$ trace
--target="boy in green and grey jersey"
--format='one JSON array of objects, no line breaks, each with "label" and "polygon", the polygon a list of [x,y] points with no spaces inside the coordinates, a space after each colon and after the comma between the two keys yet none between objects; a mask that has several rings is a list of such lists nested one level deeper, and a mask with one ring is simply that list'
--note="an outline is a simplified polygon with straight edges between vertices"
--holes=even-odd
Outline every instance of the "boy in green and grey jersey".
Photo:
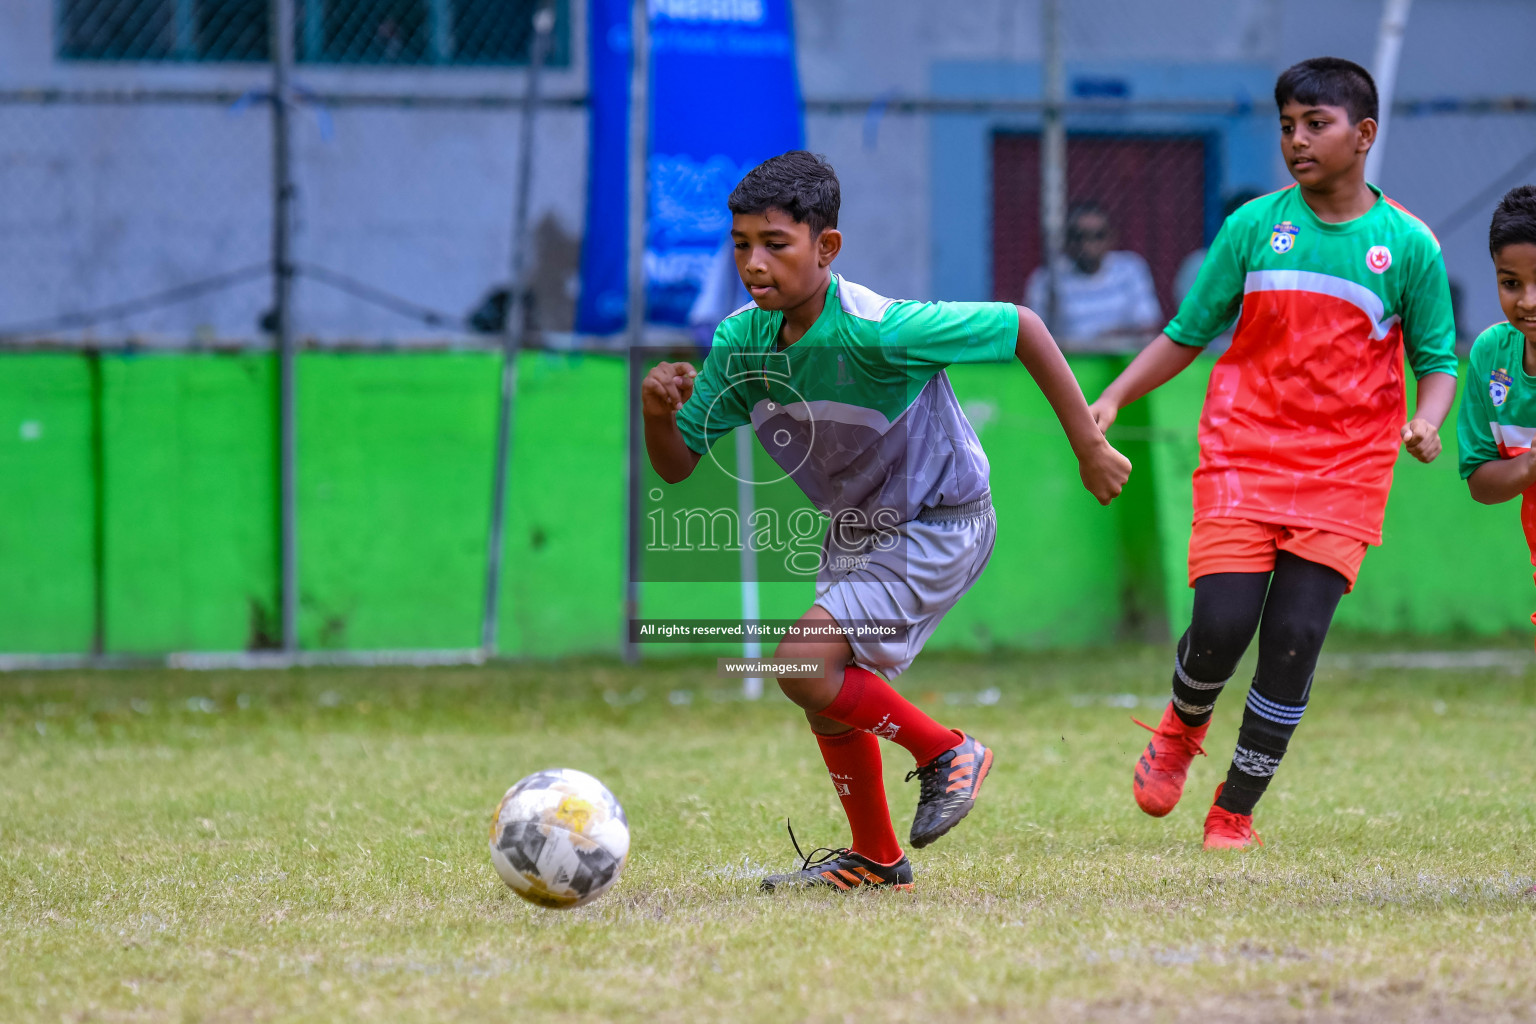
[{"label": "boy in green and grey jersey", "polygon": [[[815,601],[776,656],[824,664],[821,677],[780,679],[781,688],[806,714],[850,822],[851,846],[762,881],[765,888],[807,883],[845,890],[866,886],[911,886],[912,868],[895,836],[883,788],[879,738],[890,739],[913,754],[921,791],[909,841],[920,848],[943,836],[969,812],[992,765],[993,752],[971,737],[941,725],[899,695],[887,681],[905,669],[942,617],[981,575],[996,539],[985,455],[943,371],[951,363],[1022,361],[1059,417],[1077,456],[1084,485],[1105,505],[1119,493],[1131,466],[1102,436],[1064,359],[1038,317],[1024,308],[1001,303],[933,303],[890,300],[829,271],[842,243],[836,227],[840,196],[835,172],[820,158],[799,150],[769,160],[749,173],[730,196],[738,270],[754,301],[722,322],[702,373],[685,363],[661,363],[642,385],[646,445],[653,467],[668,483],[683,480],[720,436],[749,423],[769,454],[830,520],[819,565]],[[903,623],[905,635],[889,639],[851,633],[864,623]]]},{"label": "boy in green and grey jersey", "polygon": [[833,274],[820,315],[803,338],[781,351],[776,343],[784,314],[749,304],[722,321],[692,397],[678,413],[677,424],[691,450],[705,452],[721,435],[749,422],[770,456],[801,487],[814,506],[838,522],[874,526],[878,517],[893,525],[914,519],[924,507],[964,505],[987,496],[988,462],[975,434],[962,412],[943,368],[954,363],[1011,362],[1018,335],[1017,309],[1004,303],[943,303],[891,300]]},{"label": "boy in green and grey jersey", "polygon": [[1500,303],[1507,320],[1484,331],[1474,342],[1469,362],[1467,384],[1458,415],[1459,468],[1475,500],[1491,505],[1522,496],[1521,521],[1531,554],[1536,565],[1536,409],[1536,186],[1524,185],[1507,192],[1496,209],[1490,229],[1490,251],[1494,262]]}]

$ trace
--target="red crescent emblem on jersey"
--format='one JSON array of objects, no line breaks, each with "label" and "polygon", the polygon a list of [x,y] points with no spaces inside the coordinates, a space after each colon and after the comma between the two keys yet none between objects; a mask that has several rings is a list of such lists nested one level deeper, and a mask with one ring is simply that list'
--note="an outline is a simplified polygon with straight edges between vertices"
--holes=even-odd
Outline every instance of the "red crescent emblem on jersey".
[{"label": "red crescent emblem on jersey", "polygon": [[1391,265],[1392,257],[1390,250],[1385,246],[1378,245],[1370,247],[1366,255],[1366,261],[1370,270],[1378,274],[1384,273]]}]

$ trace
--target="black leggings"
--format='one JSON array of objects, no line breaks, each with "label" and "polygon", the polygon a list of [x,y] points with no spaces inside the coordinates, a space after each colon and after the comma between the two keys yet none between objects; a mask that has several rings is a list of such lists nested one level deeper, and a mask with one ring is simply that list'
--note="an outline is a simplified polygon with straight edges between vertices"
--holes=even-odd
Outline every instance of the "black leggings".
[{"label": "black leggings", "polygon": [[1213,682],[1229,680],[1258,628],[1259,634],[1259,662],[1253,683],[1267,696],[1299,705],[1306,702],[1316,664],[1336,607],[1349,584],[1338,571],[1283,551],[1278,553],[1273,573],[1214,573],[1197,579],[1192,622],[1178,648],[1183,669],[1192,679]]},{"label": "black leggings", "polygon": [[1249,815],[1272,779],[1306,707],[1316,664],[1337,605],[1348,584],[1337,570],[1279,551],[1273,573],[1215,573],[1197,579],[1192,623],[1180,643],[1173,685],[1174,711],[1189,727],[1208,723],[1216,700],[1257,630],[1259,634],[1259,664],[1246,702],[1233,760],[1217,804],[1230,812]]}]

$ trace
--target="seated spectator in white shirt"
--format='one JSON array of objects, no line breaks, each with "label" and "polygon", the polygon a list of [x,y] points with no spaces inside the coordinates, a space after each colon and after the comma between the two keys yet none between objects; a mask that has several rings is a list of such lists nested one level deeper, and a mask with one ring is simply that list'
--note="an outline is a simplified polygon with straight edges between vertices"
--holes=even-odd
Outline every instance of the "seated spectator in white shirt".
[{"label": "seated spectator in white shirt", "polygon": [[1065,252],[1056,265],[1056,306],[1052,320],[1048,290],[1049,283],[1043,267],[1035,270],[1027,281],[1025,304],[1048,321],[1049,328],[1058,339],[1081,340],[1111,333],[1152,333],[1164,325],[1164,319],[1147,262],[1139,254],[1129,251],[1112,251],[1113,233],[1107,213],[1095,203],[1082,203],[1069,212]]}]

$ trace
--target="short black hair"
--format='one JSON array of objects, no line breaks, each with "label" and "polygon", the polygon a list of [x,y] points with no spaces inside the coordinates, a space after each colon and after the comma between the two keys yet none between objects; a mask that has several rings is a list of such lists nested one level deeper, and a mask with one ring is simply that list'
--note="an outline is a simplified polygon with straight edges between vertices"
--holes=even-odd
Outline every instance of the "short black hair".
[{"label": "short black hair", "polygon": [[1490,254],[1496,258],[1498,254],[1504,247],[1514,244],[1536,244],[1536,185],[1527,184],[1515,187],[1504,195],[1495,209],[1490,226],[1489,238]]},{"label": "short black hair", "polygon": [[1333,57],[1318,57],[1299,62],[1286,69],[1278,78],[1275,88],[1275,99],[1278,108],[1283,109],[1287,102],[1296,101],[1304,104],[1333,106],[1345,109],[1352,125],[1366,118],[1378,119],[1378,94],[1373,78],[1365,68],[1349,60]]},{"label": "short black hair", "polygon": [[1095,215],[1101,217],[1107,221],[1111,219],[1108,212],[1102,204],[1096,200],[1090,199],[1073,204],[1069,209],[1066,220],[1069,225],[1082,217]]},{"label": "short black hair", "polygon": [[824,157],[804,150],[793,150],[766,160],[746,174],[728,197],[728,207],[733,214],[760,214],[771,208],[781,209],[795,221],[807,224],[814,239],[826,228],[837,228],[840,203],[840,185],[835,171]]}]

